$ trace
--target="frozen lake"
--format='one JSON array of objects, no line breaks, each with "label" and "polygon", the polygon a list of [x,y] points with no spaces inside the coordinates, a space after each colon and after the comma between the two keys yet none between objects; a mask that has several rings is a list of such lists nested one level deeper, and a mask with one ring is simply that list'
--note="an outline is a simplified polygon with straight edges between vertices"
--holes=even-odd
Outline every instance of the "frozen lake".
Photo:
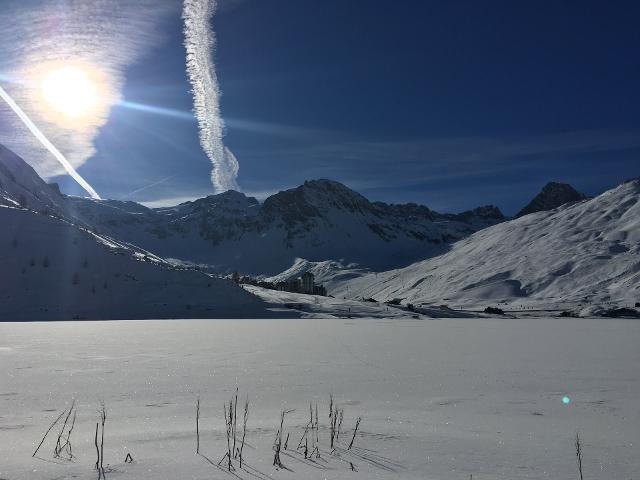
[{"label": "frozen lake", "polygon": [[[573,443],[578,430],[583,441],[585,479],[636,479],[640,471],[640,321],[606,319],[475,319],[409,320],[126,321],[85,323],[0,323],[0,480],[96,479],[94,435],[100,401],[106,403],[105,456],[106,479],[307,479],[377,478],[454,479],[559,479],[578,478]],[[230,398],[238,385],[241,404],[248,393],[250,408],[245,456],[248,466],[231,476],[215,465],[226,450],[222,404]],[[58,429],[54,428],[35,459],[31,455],[49,425],[75,397],[79,415],[71,438],[76,458],[72,463],[51,458]],[[319,405],[321,459],[305,460],[295,449],[307,420],[310,401]],[[329,453],[328,398],[331,392],[345,413],[339,452]],[[285,430],[290,434],[289,451],[283,452],[282,462],[290,471],[274,468],[272,448],[281,409],[296,409],[285,417]],[[195,401],[201,396],[201,456],[195,455]],[[363,417],[353,450],[345,451],[356,416]],[[126,453],[132,454],[135,463],[124,464]]]}]

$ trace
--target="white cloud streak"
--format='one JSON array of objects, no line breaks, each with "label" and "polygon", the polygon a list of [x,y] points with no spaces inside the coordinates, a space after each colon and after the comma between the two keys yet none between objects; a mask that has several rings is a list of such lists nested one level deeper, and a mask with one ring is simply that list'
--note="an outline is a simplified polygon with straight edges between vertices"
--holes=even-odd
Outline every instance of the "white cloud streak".
[{"label": "white cloud streak", "polygon": [[236,181],[239,166],[236,158],[223,144],[224,123],[220,115],[220,90],[218,85],[213,56],[215,49],[215,36],[211,27],[210,23],[216,9],[217,4],[216,0],[184,0],[183,11],[187,72],[192,88],[195,115],[198,123],[201,146],[212,164],[211,182],[217,194],[231,189],[240,190]]},{"label": "white cloud streak", "polygon": [[0,96],[11,108],[33,134],[41,143],[60,163],[68,174],[74,178],[94,199],[100,199],[100,197],[94,189],[73,167],[64,156],[45,136],[8,94],[0,85]]}]

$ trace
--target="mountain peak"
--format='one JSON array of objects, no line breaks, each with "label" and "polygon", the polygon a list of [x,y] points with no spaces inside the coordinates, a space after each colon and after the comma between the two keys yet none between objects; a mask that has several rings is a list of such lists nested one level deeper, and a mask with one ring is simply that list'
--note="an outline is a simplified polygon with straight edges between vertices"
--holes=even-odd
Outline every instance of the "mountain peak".
[{"label": "mountain peak", "polygon": [[543,188],[539,194],[525,207],[515,216],[518,217],[538,212],[552,210],[565,204],[585,200],[587,196],[577,191],[570,184],[555,182],[549,182]]},{"label": "mountain peak", "polygon": [[306,180],[298,189],[304,192],[315,192],[322,195],[328,195],[333,198],[349,199],[351,201],[370,203],[365,197],[351,189],[345,185],[337,181],[326,179],[318,179],[316,180]]},{"label": "mountain peak", "polygon": [[8,204],[13,206],[17,203],[24,208],[39,212],[54,211],[61,216],[64,211],[64,200],[57,190],[43,181],[38,175],[35,170],[18,155],[4,146],[0,144],[0,205]]},{"label": "mountain peak", "polygon": [[264,203],[265,210],[271,214],[279,213],[290,220],[300,220],[304,217],[316,217],[323,216],[324,212],[332,208],[354,212],[361,212],[372,209],[371,204],[365,197],[336,181],[323,179],[305,181],[301,186],[280,192],[267,198]]}]

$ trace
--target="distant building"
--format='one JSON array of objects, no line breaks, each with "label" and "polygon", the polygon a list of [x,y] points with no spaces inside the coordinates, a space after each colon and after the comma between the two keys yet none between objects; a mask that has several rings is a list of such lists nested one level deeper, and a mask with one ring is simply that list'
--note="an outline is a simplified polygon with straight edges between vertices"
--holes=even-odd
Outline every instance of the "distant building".
[{"label": "distant building", "polygon": [[294,278],[287,280],[286,284],[287,286],[287,291],[293,292],[300,293],[302,292],[301,279],[299,278]]},{"label": "distant building", "polygon": [[314,275],[310,272],[306,272],[299,277],[287,279],[287,280],[275,283],[271,283],[263,281],[258,281],[249,277],[243,277],[238,281],[241,283],[257,285],[264,288],[289,292],[323,296],[327,296],[326,288],[324,286],[316,284]]},{"label": "distant building", "polygon": [[301,282],[301,293],[310,294],[314,294],[315,281],[314,283],[315,277],[311,272],[304,272],[300,278]]},{"label": "distant building", "polygon": [[327,292],[325,287],[322,285],[314,285],[314,289],[313,293],[314,295],[323,296],[327,296]]}]

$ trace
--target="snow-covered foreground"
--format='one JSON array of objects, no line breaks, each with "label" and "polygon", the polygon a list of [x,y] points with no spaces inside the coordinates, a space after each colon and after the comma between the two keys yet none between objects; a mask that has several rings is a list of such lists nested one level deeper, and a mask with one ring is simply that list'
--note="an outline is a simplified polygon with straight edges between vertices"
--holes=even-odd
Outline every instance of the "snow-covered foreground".
[{"label": "snow-covered foreground", "polygon": [[[583,441],[585,479],[635,479],[640,469],[640,321],[581,319],[473,319],[433,320],[370,320],[140,321],[0,324],[0,478],[11,480],[95,478],[93,438],[100,400],[106,403],[105,456],[106,479],[328,479],[361,478],[469,479],[558,479],[577,478],[573,442],[577,429]],[[239,385],[241,406],[247,392],[251,403],[245,457],[248,467],[231,475],[215,466],[226,450],[222,407]],[[30,457],[46,428],[75,397],[79,415],[71,438],[76,459],[72,463],[52,459],[57,427],[34,458]],[[341,448],[348,441],[356,416],[362,416],[361,431],[351,452],[331,456],[328,446],[328,393],[332,393],[345,414]],[[294,451],[306,422],[310,400],[319,404],[321,457],[310,462]],[[297,409],[284,419],[290,449],[282,454],[282,463],[291,471],[274,469],[272,448],[281,409]],[[201,456],[195,455],[195,401],[201,397]],[[124,464],[126,453],[133,455],[134,463]],[[569,406],[562,403],[564,394],[572,398]]]}]

